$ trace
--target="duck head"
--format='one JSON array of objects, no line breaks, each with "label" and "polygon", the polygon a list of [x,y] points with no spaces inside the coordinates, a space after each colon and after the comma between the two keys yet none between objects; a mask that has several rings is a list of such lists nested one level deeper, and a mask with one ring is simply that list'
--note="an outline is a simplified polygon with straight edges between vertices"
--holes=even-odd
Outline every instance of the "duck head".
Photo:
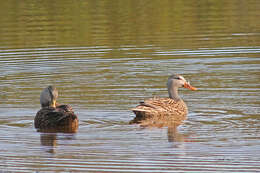
[{"label": "duck head", "polygon": [[43,90],[40,96],[40,103],[42,107],[42,108],[47,107],[54,107],[55,109],[56,105],[56,101],[58,97],[58,93],[57,89],[53,86],[49,86],[44,89]]},{"label": "duck head", "polygon": [[194,87],[187,81],[186,80],[183,76],[179,75],[171,75],[168,79],[167,85],[168,89],[169,97],[176,100],[179,100],[180,98],[178,94],[178,88],[182,87],[187,88],[191,90],[196,90],[198,89]]}]

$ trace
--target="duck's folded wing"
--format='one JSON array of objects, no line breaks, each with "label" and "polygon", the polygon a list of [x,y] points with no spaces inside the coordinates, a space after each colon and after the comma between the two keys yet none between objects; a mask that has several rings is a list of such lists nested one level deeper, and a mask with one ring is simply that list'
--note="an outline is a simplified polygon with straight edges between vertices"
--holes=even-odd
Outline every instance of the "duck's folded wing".
[{"label": "duck's folded wing", "polygon": [[71,106],[69,105],[60,105],[56,107],[56,110],[59,111],[72,112],[73,112],[73,110]]},{"label": "duck's folded wing", "polygon": [[143,101],[145,102],[140,102],[140,104],[135,108],[131,110],[136,111],[138,111],[155,112],[153,111],[157,112],[172,111],[176,110],[175,109],[173,105],[177,103],[173,100],[168,98],[152,98],[150,99]]},{"label": "duck's folded wing", "polygon": [[47,114],[46,115],[46,119],[48,120],[49,126],[53,127],[58,126],[64,126],[69,125],[69,123],[77,118],[77,116],[72,112],[67,112],[53,111],[55,112],[50,112]]},{"label": "duck's folded wing", "polygon": [[35,127],[38,128],[53,128],[61,126],[65,126],[68,125],[78,117],[72,112],[58,111],[57,110],[41,109],[37,114],[35,118]]}]

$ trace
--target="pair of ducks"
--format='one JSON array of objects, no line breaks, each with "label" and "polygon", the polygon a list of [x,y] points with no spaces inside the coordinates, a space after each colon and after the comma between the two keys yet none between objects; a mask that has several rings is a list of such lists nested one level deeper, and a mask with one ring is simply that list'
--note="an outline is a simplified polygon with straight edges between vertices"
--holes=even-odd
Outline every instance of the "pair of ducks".
[{"label": "pair of ducks", "polygon": [[[162,126],[172,124],[178,125],[182,123],[186,118],[188,111],[187,107],[184,101],[179,97],[178,92],[178,88],[183,87],[187,88],[191,90],[198,90],[189,84],[185,79],[185,78],[179,75],[173,75],[168,78],[167,86],[168,88],[169,98],[161,98],[157,97],[148,99],[140,103],[136,108],[132,109],[136,116],[130,123],[139,123],[145,126],[154,125],[158,126]],[[40,97],[41,109],[37,113],[34,122],[35,128],[42,132],[46,131],[48,132],[52,131],[59,132],[76,132],[78,128],[78,118],[73,111],[71,106],[67,105],[59,105],[56,101],[58,96],[58,92],[56,88],[52,86],[49,86],[43,90]]]}]

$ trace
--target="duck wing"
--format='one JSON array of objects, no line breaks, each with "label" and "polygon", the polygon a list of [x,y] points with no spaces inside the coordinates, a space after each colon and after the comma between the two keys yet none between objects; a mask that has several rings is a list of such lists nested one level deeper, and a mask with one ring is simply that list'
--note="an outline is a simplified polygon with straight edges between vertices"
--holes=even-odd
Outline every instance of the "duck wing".
[{"label": "duck wing", "polygon": [[162,98],[154,97],[156,98],[151,98],[144,101],[145,102],[140,102],[140,104],[135,108],[131,110],[136,114],[136,115],[135,119],[130,123],[138,123],[141,121],[148,119],[153,119],[159,121],[159,120],[164,121],[180,121],[186,119],[187,109],[186,104],[181,100],[176,101],[170,98]]},{"label": "duck wing", "polygon": [[43,129],[46,128],[54,128],[58,127],[67,126],[71,124],[77,117],[74,113],[73,111],[68,111],[61,108],[63,107],[58,107],[60,108],[44,108],[37,112],[34,123],[35,123],[35,128]]},{"label": "duck wing", "polygon": [[135,111],[148,112],[164,113],[163,112],[167,113],[178,111],[178,102],[175,101],[175,100],[168,98],[151,98],[144,101],[145,102],[140,102],[140,104],[135,108],[131,110]]}]

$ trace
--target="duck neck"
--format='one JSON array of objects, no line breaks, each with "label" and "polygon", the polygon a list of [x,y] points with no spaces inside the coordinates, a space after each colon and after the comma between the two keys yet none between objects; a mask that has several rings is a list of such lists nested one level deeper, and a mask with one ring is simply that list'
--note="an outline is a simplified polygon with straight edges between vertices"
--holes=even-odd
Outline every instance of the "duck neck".
[{"label": "duck neck", "polygon": [[171,86],[173,87],[168,88],[169,97],[172,99],[177,101],[181,100],[180,96],[178,94],[178,87],[177,87]]}]

